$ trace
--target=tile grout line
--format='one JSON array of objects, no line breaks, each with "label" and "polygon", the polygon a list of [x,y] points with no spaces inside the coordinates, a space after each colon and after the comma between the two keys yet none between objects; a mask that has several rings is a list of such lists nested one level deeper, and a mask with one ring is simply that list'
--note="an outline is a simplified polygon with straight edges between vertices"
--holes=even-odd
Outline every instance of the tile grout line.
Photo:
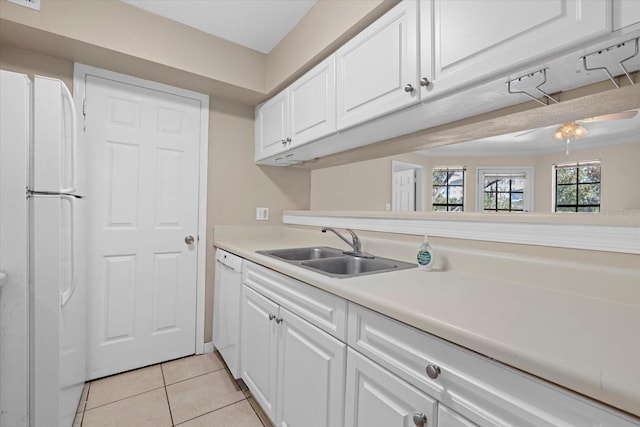
[{"label": "tile grout line", "polygon": [[[170,384],[166,384],[165,386],[171,386],[196,378],[213,373],[218,372],[226,368],[219,368],[221,369],[217,369],[199,374],[195,375],[191,377],[179,380]],[[163,379],[164,381],[164,377],[163,375]]]},{"label": "tile grout line", "polygon": [[161,387],[154,388],[129,396],[125,397],[109,402],[100,405],[87,409],[85,409],[85,412],[90,411],[119,402],[148,393],[154,391],[158,390],[164,387],[165,386],[159,386]]},{"label": "tile grout line", "polygon": [[84,423],[84,416],[86,412],[90,393],[91,391],[91,385],[92,381],[88,381],[85,385],[87,388],[87,392],[84,398],[82,414],[80,423],[80,427],[82,427]]},{"label": "tile grout line", "polygon": [[165,377],[163,368],[162,363],[160,363],[160,367],[163,381],[165,394],[170,416],[171,422],[171,426],[172,426],[176,425],[174,423],[173,416],[169,399]]},{"label": "tile grout line", "polygon": [[237,401],[228,404],[210,411],[185,420],[179,423],[178,425],[174,426],[175,427],[194,420],[205,416],[206,415],[216,412],[220,410],[239,403],[243,401],[248,399],[244,398]]}]

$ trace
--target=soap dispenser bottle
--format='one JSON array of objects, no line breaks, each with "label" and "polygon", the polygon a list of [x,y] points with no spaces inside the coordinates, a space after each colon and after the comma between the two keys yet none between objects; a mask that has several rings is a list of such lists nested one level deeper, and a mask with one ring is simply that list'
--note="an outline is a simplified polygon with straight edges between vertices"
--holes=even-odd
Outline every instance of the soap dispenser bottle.
[{"label": "soap dispenser bottle", "polygon": [[425,235],[423,243],[419,247],[417,253],[418,268],[425,271],[431,271],[432,269],[434,257],[433,256],[433,250],[431,246],[427,240],[427,236]]}]

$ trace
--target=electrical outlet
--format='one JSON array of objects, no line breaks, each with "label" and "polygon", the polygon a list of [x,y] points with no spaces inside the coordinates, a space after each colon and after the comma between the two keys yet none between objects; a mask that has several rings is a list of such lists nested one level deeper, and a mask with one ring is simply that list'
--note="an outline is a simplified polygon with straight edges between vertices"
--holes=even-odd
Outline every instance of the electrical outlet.
[{"label": "electrical outlet", "polygon": [[40,6],[41,0],[7,0],[10,2],[29,8],[40,11]]},{"label": "electrical outlet", "polygon": [[264,207],[257,207],[256,210],[256,220],[262,221],[266,221],[269,220],[269,209]]}]

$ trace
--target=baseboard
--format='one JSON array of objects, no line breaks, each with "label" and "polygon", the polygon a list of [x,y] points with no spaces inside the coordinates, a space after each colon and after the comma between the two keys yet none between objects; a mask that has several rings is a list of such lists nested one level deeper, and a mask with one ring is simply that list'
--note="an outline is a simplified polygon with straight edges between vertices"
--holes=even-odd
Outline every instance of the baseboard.
[{"label": "baseboard", "polygon": [[215,351],[215,349],[214,345],[212,341],[208,342],[206,342],[204,343],[204,347],[203,349],[204,353],[211,353]]}]

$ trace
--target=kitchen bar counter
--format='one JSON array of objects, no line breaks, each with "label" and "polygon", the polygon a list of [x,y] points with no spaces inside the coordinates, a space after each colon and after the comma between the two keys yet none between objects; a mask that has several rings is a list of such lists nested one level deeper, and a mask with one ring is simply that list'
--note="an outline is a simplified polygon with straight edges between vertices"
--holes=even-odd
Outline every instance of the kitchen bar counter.
[{"label": "kitchen bar counter", "polygon": [[[412,269],[345,279],[335,279],[256,253],[257,250],[312,246],[328,246],[343,248],[344,244],[333,236],[322,235],[317,229],[310,231],[295,229],[256,233],[254,228],[244,230],[240,227],[231,232],[216,230],[215,246],[371,309],[424,331],[640,417],[640,277],[640,269],[593,268],[589,266],[564,263],[555,265],[543,260],[525,259],[503,254],[475,254],[435,247],[437,259],[434,271],[428,272]],[[412,242],[363,238],[363,247],[374,254],[412,262],[408,254],[418,248]],[[485,269],[479,274],[472,274],[457,265],[471,265],[481,262]],[[493,278],[487,274],[494,266],[496,273]],[[557,284],[549,284],[553,276],[557,276]]]}]

